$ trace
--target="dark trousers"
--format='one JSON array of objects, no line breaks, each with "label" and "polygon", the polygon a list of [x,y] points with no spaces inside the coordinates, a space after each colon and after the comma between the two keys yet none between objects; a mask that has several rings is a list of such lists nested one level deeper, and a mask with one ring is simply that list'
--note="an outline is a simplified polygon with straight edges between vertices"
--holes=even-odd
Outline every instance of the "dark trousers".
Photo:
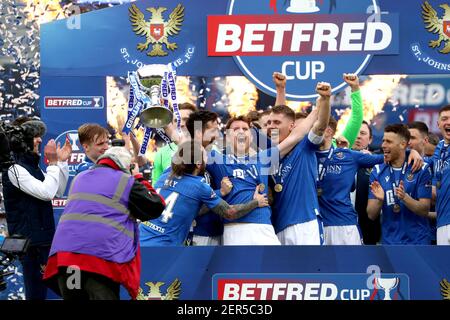
[{"label": "dark trousers", "polygon": [[67,272],[67,268],[60,268],[57,277],[59,290],[64,300],[120,300],[120,284],[115,282],[108,278],[98,274],[82,271],[79,272],[80,277],[79,284],[80,284],[79,288],[73,288],[75,273]]},{"label": "dark trousers", "polygon": [[26,254],[20,259],[23,269],[23,274],[25,290],[25,295],[27,300],[45,300],[47,295],[47,287],[42,280],[43,275],[45,266],[47,262],[50,249],[50,246],[30,246],[28,249]]}]

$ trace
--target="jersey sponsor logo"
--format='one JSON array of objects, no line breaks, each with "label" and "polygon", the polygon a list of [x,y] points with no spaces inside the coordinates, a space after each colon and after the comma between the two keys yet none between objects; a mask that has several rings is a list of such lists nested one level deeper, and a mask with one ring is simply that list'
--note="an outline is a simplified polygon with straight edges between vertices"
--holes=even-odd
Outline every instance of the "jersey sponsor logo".
[{"label": "jersey sponsor logo", "polygon": [[245,174],[244,170],[240,169],[234,169],[233,172],[233,176],[234,178],[245,179]]},{"label": "jersey sponsor logo", "polygon": [[434,69],[450,71],[450,64],[447,57],[450,52],[450,8],[449,4],[434,0],[430,0],[428,1],[424,1],[419,9],[421,13],[421,17],[424,27],[428,33],[428,43],[424,46],[418,43],[411,44],[411,49],[413,54],[419,62],[423,63]]},{"label": "jersey sponsor logo", "polygon": [[104,109],[104,97],[100,96],[46,96],[44,99],[45,102],[44,105],[46,109]]},{"label": "jersey sponsor logo", "polygon": [[327,168],[327,173],[332,174],[338,175],[342,173],[342,165],[328,165]]},{"label": "jersey sponsor logo", "polygon": [[141,223],[149,228],[162,234],[166,233],[165,232],[165,228],[159,226],[154,224],[149,221],[144,221],[146,222],[141,222]]},{"label": "jersey sponsor logo", "polygon": [[140,286],[136,300],[178,300],[181,293],[181,280],[176,279],[167,287],[165,295],[161,291],[161,287],[164,286],[165,282],[145,282],[145,285],[148,287],[147,294],[145,294],[143,289]]},{"label": "jersey sponsor logo", "polygon": [[325,79],[332,84],[332,92],[337,92],[346,85],[341,74],[351,72],[359,75],[366,67],[374,54],[398,54],[398,14],[382,14],[375,0],[363,0],[355,2],[344,1],[326,0],[313,6],[318,10],[311,11],[299,0],[289,5],[287,0],[271,6],[255,6],[253,2],[246,0],[229,0],[227,15],[208,15],[208,56],[232,56],[241,70],[253,84],[266,93],[275,95],[276,91],[272,79],[273,70],[279,70],[287,76],[287,99],[309,99],[315,97],[315,87],[319,79]]},{"label": "jersey sponsor logo", "polygon": [[218,300],[406,300],[410,299],[409,280],[407,274],[287,274],[215,274],[213,278],[213,299]]},{"label": "jersey sponsor logo", "polygon": [[75,176],[78,165],[82,163],[85,159],[85,154],[79,141],[78,134],[78,130],[69,130],[60,134],[55,140],[58,145],[59,142],[62,147],[65,143],[66,137],[68,137],[72,147],[72,152],[68,160],[69,172],[69,176]]}]

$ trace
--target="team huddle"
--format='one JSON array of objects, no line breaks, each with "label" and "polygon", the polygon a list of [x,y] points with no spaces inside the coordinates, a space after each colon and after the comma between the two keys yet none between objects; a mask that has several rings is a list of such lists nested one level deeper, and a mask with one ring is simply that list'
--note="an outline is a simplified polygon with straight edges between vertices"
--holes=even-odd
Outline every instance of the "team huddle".
[{"label": "team huddle", "polygon": [[[180,107],[182,122],[180,130],[176,130],[173,124],[165,129],[174,142],[159,150],[155,158],[152,180],[157,192],[165,199],[166,207],[160,217],[139,224],[141,246],[183,245],[187,243],[194,245],[362,245],[361,222],[355,209],[354,201],[365,201],[366,220],[381,219],[381,238],[379,242],[383,244],[431,244],[435,238],[438,244],[450,244],[450,203],[449,180],[450,106],[442,107],[439,116],[439,127],[444,138],[437,146],[433,156],[426,158],[423,146],[417,147],[417,134],[424,133],[420,124],[394,124],[386,126],[382,146],[383,154],[371,154],[361,142],[370,127],[363,119],[359,79],[354,75],[344,73],[344,79],[352,89],[352,115],[342,135],[335,138],[337,123],[330,115],[331,86],[327,83],[318,83],[316,90],[319,96],[314,109],[308,114],[295,112],[286,106],[285,95],[286,77],[279,73],[273,73],[277,91],[276,106],[253,119],[251,114],[232,118],[226,123],[224,138],[220,137],[217,114],[209,111],[196,111],[193,106]],[[371,178],[365,189],[367,196],[354,195],[360,170],[365,170]]]}]

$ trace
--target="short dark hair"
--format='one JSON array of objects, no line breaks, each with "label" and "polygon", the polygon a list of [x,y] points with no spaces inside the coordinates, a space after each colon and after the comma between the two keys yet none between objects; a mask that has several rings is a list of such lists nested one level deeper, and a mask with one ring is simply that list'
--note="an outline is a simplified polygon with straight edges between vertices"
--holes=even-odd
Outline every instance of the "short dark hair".
[{"label": "short dark hair", "polygon": [[259,111],[251,111],[246,115],[252,122],[254,121],[258,121],[260,117],[259,113],[257,112]]},{"label": "short dark hair", "polygon": [[369,138],[370,138],[374,137],[372,135],[372,129],[370,125],[367,121],[363,120],[362,122],[362,126],[363,124],[367,125],[369,132]]},{"label": "short dark hair", "polygon": [[293,121],[295,121],[296,117],[295,116],[295,112],[289,107],[285,105],[277,105],[272,108],[271,113],[278,114],[283,114],[289,118]]},{"label": "short dark hair", "polygon": [[304,119],[308,117],[308,114],[305,112],[296,112],[295,114],[295,118],[296,120],[300,119]]},{"label": "short dark hair", "polygon": [[439,116],[440,116],[442,112],[449,111],[450,111],[450,105],[445,105],[447,106],[443,106],[439,111]]},{"label": "short dark hair", "polygon": [[196,112],[197,110],[196,106],[190,103],[186,102],[181,104],[180,104],[178,108],[180,109],[178,110],[191,110],[192,112]]},{"label": "short dark hair", "polygon": [[206,110],[199,110],[201,111],[197,111],[190,114],[188,119],[186,122],[186,127],[188,131],[190,134],[191,138],[194,138],[194,132],[195,128],[194,126],[195,122],[200,121],[202,124],[202,134],[205,130],[208,122],[213,121],[217,121],[218,117],[217,113]]},{"label": "short dark hair", "polygon": [[435,146],[437,146],[440,140],[438,135],[435,134],[431,132],[429,132],[428,135],[428,139],[429,143]]},{"label": "short dark hair", "polygon": [[261,117],[266,115],[270,115],[272,111],[272,109],[267,109],[261,112],[259,112],[259,118],[261,118]]},{"label": "short dark hair", "polygon": [[329,127],[334,131],[332,132],[336,132],[337,128],[337,122],[335,118],[331,116],[330,116],[328,124],[328,128]]},{"label": "short dark hair", "polygon": [[425,137],[427,137],[429,132],[428,126],[423,122],[419,121],[415,121],[408,124],[408,126],[409,129],[416,129]]},{"label": "short dark hair", "polygon": [[228,129],[230,128],[232,123],[237,121],[241,121],[246,122],[251,128],[251,119],[244,115],[243,116],[239,116],[231,117],[227,122],[225,128]]},{"label": "short dark hair", "polygon": [[384,130],[385,133],[390,132],[394,133],[400,136],[406,140],[406,142],[409,142],[410,138],[410,134],[409,130],[407,126],[403,124],[392,124],[387,126],[386,126]]}]

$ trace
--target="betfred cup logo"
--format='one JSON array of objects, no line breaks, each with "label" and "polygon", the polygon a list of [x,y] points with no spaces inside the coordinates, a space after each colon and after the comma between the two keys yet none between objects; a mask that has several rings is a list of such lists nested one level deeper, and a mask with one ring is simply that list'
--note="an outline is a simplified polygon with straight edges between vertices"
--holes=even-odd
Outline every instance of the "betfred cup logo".
[{"label": "betfred cup logo", "polygon": [[398,285],[399,281],[399,278],[381,278],[377,277],[375,281],[376,281],[375,286],[376,284],[377,289],[381,289],[384,290],[385,294],[384,300],[392,300],[390,294],[391,290],[395,289]]},{"label": "betfred cup logo", "polygon": [[[373,55],[387,55],[398,54],[398,14],[392,13],[384,14],[381,22],[374,18],[382,13],[375,0],[341,1],[337,7],[335,0],[318,1],[314,0],[260,1],[261,5],[255,5],[255,1],[241,0],[229,0],[227,15],[208,15],[208,56],[231,56],[246,77],[259,89],[273,96],[277,93],[272,77],[274,70],[278,70],[287,77],[286,98],[294,100],[310,99],[317,97],[315,90],[317,82],[325,78],[331,85],[333,94],[346,86],[342,78],[343,73],[361,74],[369,63]],[[328,14],[328,7],[333,9],[332,14]]]}]

